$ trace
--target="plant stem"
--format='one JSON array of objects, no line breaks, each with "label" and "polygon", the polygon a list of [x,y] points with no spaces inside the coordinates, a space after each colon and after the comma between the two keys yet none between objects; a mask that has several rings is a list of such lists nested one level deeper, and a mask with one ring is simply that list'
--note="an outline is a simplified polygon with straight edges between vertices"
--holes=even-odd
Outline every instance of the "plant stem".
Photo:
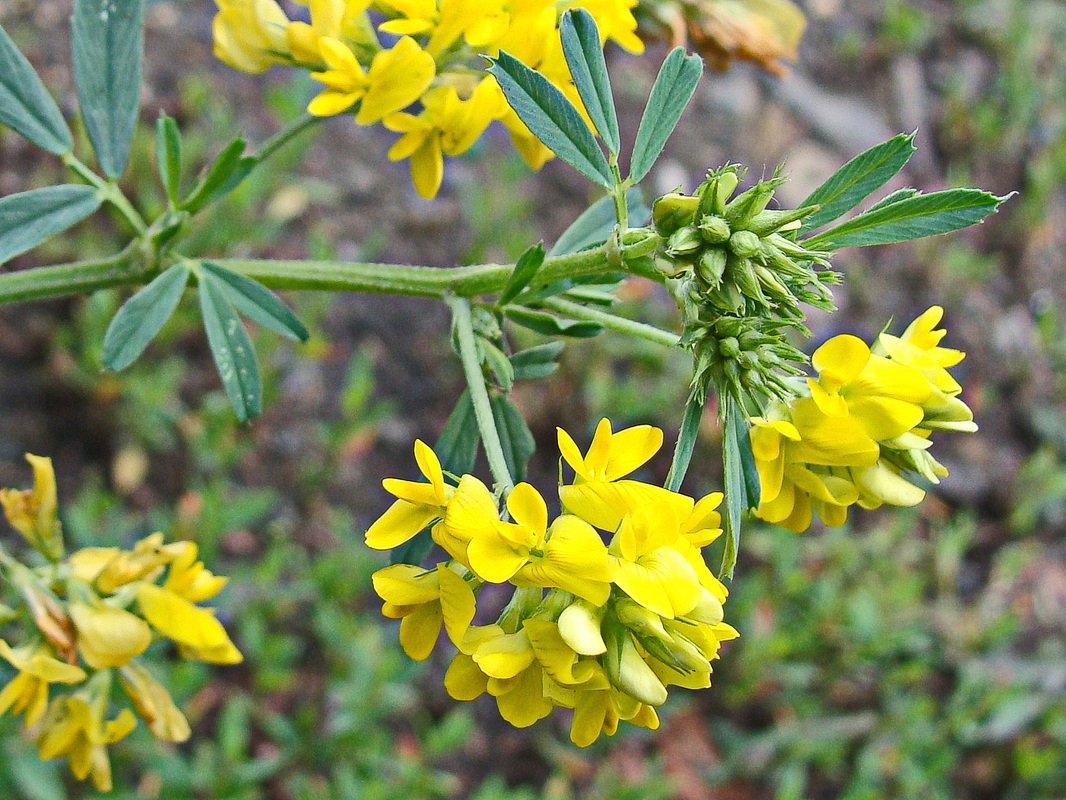
[{"label": "plant stem", "polygon": [[505,498],[513,489],[514,483],[509,471],[491,408],[490,400],[478,357],[470,303],[467,299],[453,295],[446,295],[445,300],[451,310],[459,347],[459,352],[475,413],[476,420],[492,474],[497,487]]},{"label": "plant stem", "polygon": [[[328,261],[282,261],[239,259],[211,259],[223,267],[251,277],[274,289],[364,292],[442,298],[450,292],[463,298],[502,290],[513,271],[513,265],[486,264],[451,268]],[[57,266],[35,268],[0,274],[0,303],[69,296],[105,287],[141,284],[149,273],[145,270],[118,270],[117,256],[103,261],[86,261]],[[608,268],[606,249],[601,247],[579,253],[546,259],[533,282],[534,287],[562,278],[602,273]],[[653,251],[656,245],[655,235],[650,235],[622,247],[622,258],[637,258]],[[128,247],[120,257],[127,257]]]},{"label": "plant stem", "polygon": [[269,158],[277,151],[305,130],[324,119],[306,113],[291,122],[267,141],[260,149],[256,155],[257,160],[261,163]]},{"label": "plant stem", "polygon": [[62,157],[64,163],[81,178],[98,189],[104,199],[115,207],[140,236],[147,231],[147,224],[141,215],[132,205],[115,182],[104,180],[91,169],[70,152]]},{"label": "plant stem", "polygon": [[659,345],[672,348],[679,344],[679,335],[646,324],[634,321],[594,308],[556,297],[545,300],[542,305],[546,308],[574,318],[595,322],[608,329],[644,339]]},{"label": "plant stem", "polygon": [[131,257],[136,243],[132,243],[122,251],[107,258],[74,262],[66,264],[35,268],[0,274],[0,304],[52,298],[84,293],[111,287],[141,283],[148,277],[149,270],[139,266],[134,268],[131,263]]}]

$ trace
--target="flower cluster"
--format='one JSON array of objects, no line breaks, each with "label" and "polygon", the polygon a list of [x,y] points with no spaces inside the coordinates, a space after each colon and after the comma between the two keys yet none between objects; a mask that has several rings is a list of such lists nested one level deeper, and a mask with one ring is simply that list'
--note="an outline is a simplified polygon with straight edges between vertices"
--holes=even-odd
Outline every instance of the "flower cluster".
[{"label": "flower cluster", "polygon": [[594,16],[603,41],[612,40],[631,52],[643,51],[632,12],[637,0],[492,0],[474,3],[463,0],[308,0],[308,21],[290,20],[275,0],[216,0],[219,10],[213,25],[216,57],[233,67],[246,72],[260,72],[277,63],[307,68],[325,88],[307,107],[311,115],[328,116],[353,111],[357,125],[381,124],[402,135],[389,151],[390,160],[410,159],[413,184],[424,198],[436,195],[443,175],[443,155],[456,156],[470,148],[492,121],[498,120],[508,129],[517,150],[532,168],[539,168],[553,153],[537,140],[506,103],[497,82],[484,71],[485,62],[478,54],[496,55],[503,49],[556,84],[578,108],[583,108],[564,60],[558,29],[560,13],[572,7],[583,7]]},{"label": "flower cluster", "polygon": [[827,526],[842,525],[852,504],[874,509],[881,505],[914,506],[924,498],[926,492],[911,481],[915,474],[935,484],[948,472],[929,452],[933,430],[977,431],[971,411],[959,396],[962,388],[946,369],[962,361],[964,352],[938,346],[947,331],[938,328],[944,309],[934,305],[914,320],[900,337],[881,332],[872,348],[854,335],[834,336],[814,352],[812,362],[818,377],[806,380],[806,394],[787,404],[774,404],[765,416],[752,418],[751,442],[761,483],[761,502],[755,516],[798,532],[808,529],[815,511]]},{"label": "flower cluster", "polygon": [[[457,650],[444,681],[453,698],[468,701],[486,693],[494,697],[502,717],[519,728],[529,726],[560,706],[574,711],[570,738],[582,747],[616,731],[620,719],[651,729],[659,726],[655,708],[667,700],[667,687],[706,688],[721,643],[738,635],[722,618],[727,589],[708,569],[699,550],[720,535],[719,492],[699,500],[625,477],[646,462],[662,445],[662,431],[646,425],[613,432],[608,420],[602,420],[585,455],[563,430],[558,431],[562,457],[575,473],[572,482],[559,488],[562,513],[551,520],[545,499],[530,484],[519,483],[507,498],[503,520],[497,498],[482,481],[468,474],[449,484],[436,455],[423,442],[415,442],[415,458],[426,482],[385,479],[384,488],[398,499],[366,532],[367,545],[381,550],[399,546],[429,526],[432,538],[450,557],[429,570],[415,564],[394,564],[372,576],[385,616],[400,619],[400,642],[412,659],[428,658],[443,628]],[[509,584],[514,593],[495,623],[475,625],[477,595],[488,584]]]},{"label": "flower cluster", "polygon": [[780,176],[761,181],[734,196],[744,172],[732,164],[709,173],[694,195],[668,194],[654,203],[653,223],[663,240],[656,266],[672,280],[673,291],[681,309],[685,328],[684,343],[695,357],[694,387],[701,398],[708,387],[733,396],[743,405],[753,403],[761,407],[763,398],[785,400],[792,393],[786,378],[799,372],[793,362],[804,363],[805,357],[785,338],[788,327],[805,334],[803,304],[826,310],[834,309],[830,287],[839,277],[829,269],[829,253],[807,249],[789,236],[817,207],[788,210],[768,210],[776,189],[786,180]]},{"label": "flower cluster", "polygon": [[[23,643],[16,647],[0,638],[0,654],[18,673],[0,692],[0,713],[23,714],[26,728],[34,730],[41,759],[68,756],[71,770],[78,779],[90,778],[102,792],[111,788],[111,772],[106,747],[132,732],[138,715],[157,738],[180,743],[191,735],[188,722],[167,691],[138,658],[159,636],[175,642],[183,658],[221,664],[239,663],[243,658],[210,608],[197,605],[219,593],[228,579],[210,573],[197,558],[197,545],[188,541],[165,543],[162,533],[153,533],[126,550],[115,547],[86,547],[65,557],[62,533],[58,518],[55,476],[49,459],[28,454],[36,478],[32,490],[0,489],[0,502],[9,522],[49,563],[30,567],[0,549],[0,570],[8,583],[18,591],[25,613],[6,608],[7,623],[26,616]],[[113,681],[116,676],[136,715],[127,707],[108,720]],[[49,697],[53,683],[70,687],[70,693]]]}]

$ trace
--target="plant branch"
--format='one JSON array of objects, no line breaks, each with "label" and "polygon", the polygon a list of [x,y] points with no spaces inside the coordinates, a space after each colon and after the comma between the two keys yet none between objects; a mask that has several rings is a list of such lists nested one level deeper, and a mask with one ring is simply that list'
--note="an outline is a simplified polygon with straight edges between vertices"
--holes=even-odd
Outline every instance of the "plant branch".
[{"label": "plant branch", "polygon": [[480,363],[478,357],[470,303],[467,299],[452,295],[446,295],[445,300],[452,312],[454,325],[459,347],[459,352],[475,413],[476,420],[492,474],[497,487],[505,498],[513,489],[514,483],[507,466]]},{"label": "plant branch", "polygon": [[540,304],[546,308],[573,318],[595,322],[610,330],[641,338],[659,345],[672,348],[677,346],[679,342],[678,335],[647,324],[631,320],[594,308],[556,297],[547,299]]},{"label": "plant branch", "polygon": [[107,258],[81,261],[4,273],[0,273],[0,304],[21,302],[60,297],[91,292],[96,290],[140,283],[148,277],[149,269],[132,266],[131,259],[136,243],[132,243],[122,251]]},{"label": "plant branch", "polygon": [[138,235],[143,235],[147,229],[147,224],[141,215],[132,205],[115,182],[104,180],[91,169],[70,152],[61,157],[66,166],[87,182],[98,189],[105,201],[111,203],[121,214],[134,229]]}]

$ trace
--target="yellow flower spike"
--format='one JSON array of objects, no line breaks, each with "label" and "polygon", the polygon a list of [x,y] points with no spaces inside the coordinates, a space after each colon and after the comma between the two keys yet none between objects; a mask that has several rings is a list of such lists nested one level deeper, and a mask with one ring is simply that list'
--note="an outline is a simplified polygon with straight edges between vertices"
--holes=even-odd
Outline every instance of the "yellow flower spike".
[{"label": "yellow flower spike", "polygon": [[98,601],[93,604],[75,601],[70,603],[69,611],[77,632],[77,642],[78,650],[85,662],[92,668],[98,670],[123,666],[133,657],[144,652],[150,644],[152,639],[150,628],[141,618],[126,610],[110,606]]},{"label": "yellow flower spike", "polygon": [[119,681],[140,717],[144,720],[153,734],[161,740],[173,742],[185,742],[192,732],[185,716],[175,704],[166,688],[156,680],[144,666],[134,660],[120,668]]},{"label": "yellow flower spike", "polygon": [[136,726],[136,720],[130,709],[123,709],[114,720],[105,720],[111,683],[110,672],[105,671],[95,674],[87,685],[72,696],[57,698],[52,701],[41,724],[37,742],[40,757],[45,760],[68,755],[71,771],[77,779],[83,780],[90,776],[97,790],[106,792],[112,789],[111,769],[106,747],[128,735]]},{"label": "yellow flower spike", "polygon": [[435,453],[422,440],[416,440],[414,447],[416,462],[428,483],[388,478],[381,482],[385,490],[397,497],[397,501],[366,531],[366,543],[368,547],[385,550],[396,547],[412,538],[434,520],[443,517],[449,501],[455,492],[455,488],[445,484],[442,467]]},{"label": "yellow flower spike", "polygon": [[284,62],[287,51],[286,28],[290,21],[274,0],[215,0],[219,10],[211,23],[214,42],[214,56],[234,69],[249,73],[260,73],[275,64]]},{"label": "yellow flower spike", "polygon": [[380,121],[386,116],[410,105],[420,98],[429,87],[436,73],[436,64],[432,56],[421,48],[413,38],[404,35],[391,49],[378,52],[374,57],[367,73],[368,84],[355,118],[358,125],[370,125]]},{"label": "yellow flower spike", "polygon": [[0,715],[10,711],[14,714],[25,713],[25,726],[30,729],[42,718],[48,702],[48,687],[50,683],[74,684],[86,680],[87,674],[80,667],[60,661],[47,653],[42,647],[30,645],[12,649],[5,640],[0,639],[0,655],[19,672],[0,692]]},{"label": "yellow flower spike", "polygon": [[0,489],[0,503],[10,524],[22,535],[29,544],[53,562],[58,561],[63,555],[63,545],[61,525],[57,518],[57,494],[55,476],[50,458],[26,454],[26,460],[30,463],[34,477],[33,489],[27,490]]},{"label": "yellow flower spike", "polygon": [[399,564],[377,570],[372,577],[374,589],[384,602],[383,613],[386,617],[402,619],[400,629],[400,643],[406,653],[414,660],[425,660],[432,651],[443,625],[450,640],[457,646],[462,643],[475,614],[476,604],[473,590],[461,576],[444,564],[439,564],[435,570],[427,570],[413,565]]},{"label": "yellow flower spike", "polygon": [[211,663],[234,664],[242,662],[244,658],[233,644],[221,623],[215,617],[211,609],[198,607],[176,593],[150,583],[137,584],[136,593],[138,605],[148,623],[163,635],[179,644],[179,649],[184,657]]}]

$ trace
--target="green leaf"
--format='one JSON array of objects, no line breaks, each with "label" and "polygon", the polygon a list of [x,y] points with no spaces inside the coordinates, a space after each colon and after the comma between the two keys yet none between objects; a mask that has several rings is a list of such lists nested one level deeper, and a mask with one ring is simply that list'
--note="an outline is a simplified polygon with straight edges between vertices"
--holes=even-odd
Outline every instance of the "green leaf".
[{"label": "green leaf", "polygon": [[838,218],[855,207],[871,193],[882,186],[902,169],[916,150],[913,144],[915,133],[898,135],[887,141],[863,152],[848,162],[801,203],[799,207],[821,205],[820,209],[804,220],[801,231],[809,231],[822,226]]},{"label": "green leaf", "polygon": [[474,468],[480,437],[473,405],[468,388],[459,397],[433,449],[440,460],[444,471],[457,475],[471,473]]},{"label": "green leaf", "polygon": [[[568,255],[601,244],[609,238],[617,222],[612,197],[608,195],[596,201],[577,218],[563,233],[549,252],[548,256]],[[644,204],[641,190],[637,187],[631,187],[626,194],[629,220],[632,225],[642,225],[650,216],[650,209]]]},{"label": "green leaf", "polygon": [[940,234],[964,228],[979,223],[1011,195],[997,197],[985,191],[974,189],[952,189],[926,194],[918,193],[888,204],[883,203],[835,227],[803,241],[804,246],[813,249],[834,249],[896,243]]},{"label": "green leaf", "polygon": [[678,491],[688,470],[704,411],[704,404],[694,393],[689,396],[680,428],[669,473],[664,487],[674,492]]},{"label": "green leaf", "polygon": [[528,309],[523,307],[510,306],[505,309],[505,313],[513,322],[536,332],[549,336],[568,336],[576,338],[590,338],[598,335],[603,332],[603,327],[596,323],[588,321],[563,320],[545,312]]},{"label": "green leaf", "polygon": [[919,190],[912,188],[903,188],[891,193],[883,198],[868,209],[863,213],[868,213],[920,194]]},{"label": "green leaf", "polygon": [[558,367],[557,359],[565,348],[565,343],[561,341],[555,341],[527,349],[514,354],[510,358],[516,380],[523,379],[534,379],[546,377],[554,372]]},{"label": "green leaf", "polygon": [[759,481],[751,448],[747,422],[739,406],[735,401],[723,397],[722,404],[723,430],[724,500],[726,506],[723,521],[726,537],[721,573],[726,577],[732,578],[739,550],[742,515],[749,509],[758,505],[760,492]]},{"label": "green leaf", "polygon": [[262,392],[261,379],[256,355],[250,338],[228,297],[222,280],[209,271],[201,269],[198,273],[201,309],[211,351],[224,387],[239,420],[245,423],[261,413]]},{"label": "green leaf", "polygon": [[138,114],[142,73],[144,0],[75,0],[72,19],[72,45],[74,74],[78,98],[87,130],[102,170],[109,178],[118,178],[125,169]]},{"label": "green leaf", "polygon": [[176,206],[179,202],[182,158],[180,133],[176,121],[162,112],[157,120],[156,133],[156,157],[159,174],[167,195],[172,204]]},{"label": "green leaf", "polygon": [[510,392],[514,381],[514,369],[506,355],[493,343],[483,338],[478,338],[477,345],[482,363],[486,364],[495,378],[498,386],[505,392]]},{"label": "green leaf", "polygon": [[535,451],[535,441],[520,412],[506,396],[494,396],[490,400],[494,420],[501,442],[508,472],[517,481],[524,480],[528,460]]},{"label": "green leaf", "polygon": [[55,155],[62,155],[72,150],[73,145],[70,131],[56,103],[25,56],[19,51],[4,29],[0,25],[0,123],[8,126],[39,147]]},{"label": "green leaf", "polygon": [[288,338],[299,341],[306,341],[309,337],[309,332],[296,316],[283,304],[277,296],[255,280],[231,271],[211,262],[202,262],[202,268],[218,279],[220,288],[240,313],[252,320]]},{"label": "green leaf", "polygon": [[51,236],[68,228],[92,214],[102,202],[96,188],[74,183],[31,190],[0,198],[0,265],[15,256],[34,248]]},{"label": "green leaf", "polygon": [[653,86],[639,125],[630,166],[630,179],[636,184],[646,176],[662,151],[667,140],[674,130],[697,85],[702,74],[703,62],[697,55],[686,56],[683,49],[679,47],[671,51],[663,63]]},{"label": "green leaf", "polygon": [[545,260],[545,252],[541,242],[526,250],[518,260],[514,269],[499,297],[498,305],[502,306],[507,304],[513,300],[530,282]]},{"label": "green leaf", "polygon": [[194,213],[233,190],[248,175],[258,162],[255,157],[242,155],[246,146],[244,139],[238,136],[223,149],[205,174],[178,208]]},{"label": "green leaf", "polygon": [[620,149],[620,139],[617,119],[611,87],[599,34],[594,18],[586,9],[576,8],[565,12],[560,19],[560,34],[565,57],[574,83],[590,118],[610,152],[616,156]]},{"label": "green leaf", "polygon": [[505,52],[501,52],[497,59],[488,58],[492,65],[488,71],[495,76],[509,104],[534,135],[558,156],[591,180],[607,190],[613,185],[613,176],[609,165],[593,134],[578,111],[562,92],[543,76]]},{"label": "green leaf", "polygon": [[190,271],[184,264],[176,264],[164,271],[122,305],[111,321],[104,338],[102,361],[110,370],[119,371],[130,365],[141,354],[172,314],[179,302],[186,287]]}]

